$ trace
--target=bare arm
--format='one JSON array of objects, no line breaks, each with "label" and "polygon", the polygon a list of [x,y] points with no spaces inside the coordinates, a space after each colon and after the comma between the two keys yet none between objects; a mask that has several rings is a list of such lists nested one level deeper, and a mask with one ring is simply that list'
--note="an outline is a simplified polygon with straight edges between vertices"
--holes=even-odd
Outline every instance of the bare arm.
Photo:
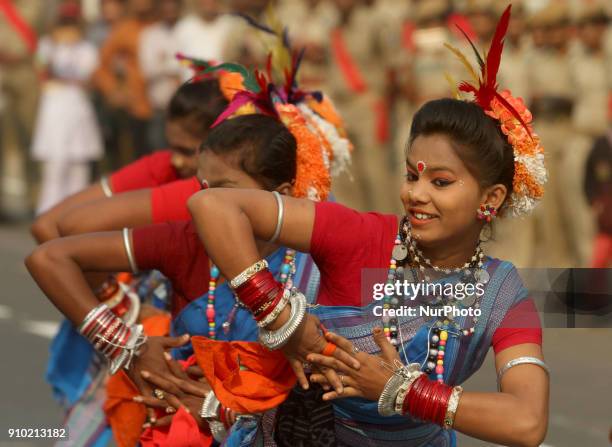
[{"label": "bare arm", "polygon": [[122,232],[97,233],[56,239],[45,243],[37,248],[28,257],[25,262],[30,273],[41,289],[54,305],[72,322],[76,325],[80,324],[88,312],[99,304],[85,277],[84,272],[105,272],[130,271],[130,267],[123,241]]},{"label": "bare arm", "polygon": [[[261,258],[256,247],[255,239],[269,240],[276,229],[278,210],[276,200],[272,193],[265,191],[216,188],[195,193],[188,201],[188,206],[200,236],[211,258],[227,278],[232,278]],[[284,219],[278,243],[303,252],[309,251],[314,222],[314,203],[306,199],[299,199],[283,196],[284,208]]]},{"label": "bare arm", "polygon": [[104,198],[92,201],[71,209],[64,213],[59,220],[57,227],[60,237],[93,232],[119,230],[126,227],[130,228],[152,224],[151,189],[145,189],[139,190],[122,193],[109,198]]},{"label": "bare arm", "polygon": [[[509,369],[502,379],[502,391],[497,393],[464,392],[456,414],[454,428],[468,435],[487,441],[510,446],[539,446],[546,436],[548,419],[549,381],[546,372],[537,365],[525,364]],[[510,360],[524,356],[543,358],[541,347],[537,344],[527,343],[505,349],[495,356],[496,372]]]},{"label": "bare arm", "polygon": [[31,233],[37,242],[41,244],[50,240],[60,237],[58,226],[60,218],[69,210],[85,203],[105,198],[104,193],[100,184],[96,183],[87,188],[68,197],[52,208],[37,217],[30,228]]}]

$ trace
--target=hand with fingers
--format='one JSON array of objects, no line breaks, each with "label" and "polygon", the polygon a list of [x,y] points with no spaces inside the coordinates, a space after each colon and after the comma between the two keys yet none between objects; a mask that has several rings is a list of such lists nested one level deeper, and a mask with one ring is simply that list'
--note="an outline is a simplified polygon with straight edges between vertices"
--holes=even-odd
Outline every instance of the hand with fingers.
[{"label": "hand with fingers", "polygon": [[[304,368],[304,363],[308,360],[308,356],[312,354],[319,354],[325,352],[330,355],[330,358],[335,359],[349,366],[357,371],[360,367],[359,361],[351,355],[340,349],[336,349],[334,344],[326,339],[319,319],[315,316],[308,314],[304,317],[304,321],[282,349],[296,375],[301,386],[305,389],[309,387]],[[322,365],[322,368],[317,367],[313,368],[321,375],[325,378],[326,383],[333,387],[338,394],[342,394],[344,387],[337,373],[334,369]]]},{"label": "hand with fingers", "polygon": [[169,425],[175,412],[180,408],[192,414],[201,428],[207,428],[207,423],[198,416],[204,400],[211,389],[204,378],[196,379],[192,378],[187,372],[183,370],[179,363],[171,358],[169,354],[165,353],[165,362],[170,373],[162,374],[146,370],[141,370],[141,377],[152,387],[153,391],[150,395],[137,396],[134,400],[143,403],[152,409],[159,409],[168,414],[158,419],[151,420],[144,426],[162,426]]},{"label": "hand with fingers", "polygon": [[[358,369],[352,368],[349,364],[339,359],[336,355],[332,357],[319,354],[309,354],[306,359],[320,368],[332,369],[337,372],[344,387],[344,392],[340,395],[335,389],[322,395],[324,400],[330,400],[348,397],[362,397],[374,401],[378,400],[389,378],[393,375],[394,363],[400,359],[396,350],[387,339],[381,328],[374,328],[373,333],[374,340],[381,350],[381,355],[371,355],[357,350],[349,340],[336,334],[328,332],[324,335],[326,339],[337,346],[336,352],[341,351],[345,354],[359,361],[362,366]],[[330,385],[326,375],[316,373],[311,375],[310,380],[315,383],[319,383],[325,387]]]},{"label": "hand with fingers", "polygon": [[[166,351],[183,345],[189,341],[189,335],[185,335],[180,337],[148,337],[146,343],[142,346],[140,354],[134,358],[130,367],[127,373],[130,378],[136,385],[143,396],[153,396],[153,389],[149,383],[143,379],[141,372],[145,370],[148,371],[156,371],[156,373],[163,376],[172,375],[171,371],[164,357]],[[147,415],[149,420],[155,420],[155,413],[152,408],[148,408]]]}]

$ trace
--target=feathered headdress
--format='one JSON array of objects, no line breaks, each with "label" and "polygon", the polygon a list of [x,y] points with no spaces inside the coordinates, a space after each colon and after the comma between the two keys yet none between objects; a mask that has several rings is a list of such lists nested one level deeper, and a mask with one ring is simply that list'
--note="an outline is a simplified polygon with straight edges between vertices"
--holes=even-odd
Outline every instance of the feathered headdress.
[{"label": "feathered headdress", "polygon": [[206,79],[218,78],[219,86],[221,92],[228,101],[231,101],[236,92],[244,89],[243,78],[240,73],[236,73],[228,71],[217,71],[213,73],[206,71],[210,68],[219,65],[217,62],[205,60],[187,56],[182,53],[177,53],[175,56],[179,63],[192,71],[193,75],[187,82],[199,82]]},{"label": "feathered headdress", "polygon": [[[244,17],[251,25],[264,32],[276,36],[275,45],[270,49],[265,70],[250,70],[240,64],[226,63],[208,67],[203,70],[204,74],[220,71],[239,74],[243,81],[242,86],[235,91],[228,107],[217,119],[213,127],[226,119],[240,114],[259,113],[274,117],[284,123],[297,140],[297,172],[294,187],[294,194],[298,197],[307,197],[313,200],[326,200],[331,188],[331,178],[344,170],[350,162],[351,144],[346,135],[342,120],[329,99],[319,92],[302,91],[297,84],[297,75],[304,51],[291,51],[286,29],[269,13],[270,26],[261,24],[248,17]],[[281,79],[280,83],[275,83],[275,79]]]},{"label": "feathered headdress", "polygon": [[532,116],[521,98],[514,98],[508,90],[498,91],[497,76],[500,66],[505,36],[507,32],[511,13],[511,5],[509,5],[501,16],[488,52],[485,58],[482,57],[474,44],[464,31],[458,27],[470,44],[478,60],[480,75],[471,65],[461,51],[449,44],[445,44],[459,59],[465,65],[474,82],[462,81],[458,87],[459,91],[473,94],[476,102],[487,114],[500,122],[502,132],[506,135],[514,150],[514,166],[513,191],[506,205],[513,216],[527,215],[534,208],[545,193],[543,187],[547,180],[547,174],[544,164],[544,153],[539,137],[535,134],[531,125]]}]

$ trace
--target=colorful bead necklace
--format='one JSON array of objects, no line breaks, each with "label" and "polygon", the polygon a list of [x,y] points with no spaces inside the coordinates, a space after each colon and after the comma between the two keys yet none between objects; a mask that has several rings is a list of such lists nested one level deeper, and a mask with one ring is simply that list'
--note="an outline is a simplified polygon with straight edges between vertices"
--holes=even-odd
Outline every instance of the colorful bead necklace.
[{"label": "colorful bead necklace", "polygon": [[[210,276],[206,314],[208,325],[208,336],[212,339],[216,339],[215,306],[215,295],[218,279],[220,275],[219,269],[213,264],[210,269]],[[296,270],[295,261],[296,252],[292,249],[287,249],[285,253],[284,258],[279,271],[279,280],[287,290],[293,286],[293,276]],[[234,306],[228,315],[227,319],[222,325],[223,331],[227,334],[230,329],[238,308],[241,306],[236,298]]]},{"label": "colorful bead necklace", "polygon": [[[411,229],[405,217],[400,223],[398,234],[395,239],[387,275],[387,284],[392,284],[397,280],[403,280],[405,268],[397,263],[404,263],[409,258],[426,280],[431,280],[425,272],[426,267],[432,268],[434,271],[446,274],[461,273],[466,280],[474,280],[485,285],[489,280],[489,273],[483,268],[484,262],[484,254],[479,243],[472,258],[462,266],[455,268],[441,268],[433,265],[430,260],[426,258],[418,247],[411,233]],[[473,316],[472,327],[463,330],[460,325],[451,318],[436,321],[430,329],[427,339],[428,354],[422,367],[425,373],[429,374],[435,371],[437,381],[443,382],[445,351],[449,335],[468,336],[473,334],[478,318]],[[383,313],[383,330],[390,342],[397,348],[401,345],[401,340],[398,340],[399,330],[399,323],[397,318],[387,316]],[[400,303],[399,296],[385,294],[383,309],[397,308]],[[462,304],[479,308],[481,304],[475,300]],[[434,304],[444,304],[441,297],[435,297]],[[470,269],[475,269],[473,274]]]}]

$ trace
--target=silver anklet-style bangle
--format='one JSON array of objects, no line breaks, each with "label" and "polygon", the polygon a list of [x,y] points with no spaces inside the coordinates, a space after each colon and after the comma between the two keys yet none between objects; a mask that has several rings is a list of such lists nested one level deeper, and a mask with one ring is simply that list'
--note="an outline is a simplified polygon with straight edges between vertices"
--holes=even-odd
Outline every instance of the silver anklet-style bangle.
[{"label": "silver anklet-style bangle", "polygon": [[506,363],[499,371],[497,375],[497,381],[498,391],[501,391],[501,380],[504,374],[510,369],[516,366],[526,364],[531,364],[539,366],[546,371],[546,372],[550,377],[550,368],[540,359],[536,357],[527,356],[523,356],[511,360]]},{"label": "silver anklet-style bangle", "polygon": [[277,241],[280,235],[284,218],[284,204],[281,195],[278,191],[274,191],[271,193],[275,196],[277,203],[278,207],[278,211],[277,220],[275,231],[272,237],[267,242],[273,243]]},{"label": "silver anklet-style bangle", "polygon": [[103,176],[100,180],[100,185],[102,189],[105,196],[105,197],[110,198],[113,196],[113,192],[111,187],[107,176]]},{"label": "silver anklet-style bangle", "polygon": [[123,228],[123,240],[126,253],[132,273],[138,274],[139,272],[133,253],[129,238],[129,228]]},{"label": "silver anklet-style bangle", "polygon": [[230,281],[230,285],[232,289],[236,289],[246,282],[257,273],[263,270],[268,268],[267,260],[263,259],[250,266]]},{"label": "silver anklet-style bangle", "polygon": [[276,350],[285,345],[298,328],[304,319],[307,305],[305,296],[295,289],[292,289],[290,298],[291,312],[289,319],[283,326],[276,330],[272,331],[260,328],[259,331],[259,341],[270,350]]}]

